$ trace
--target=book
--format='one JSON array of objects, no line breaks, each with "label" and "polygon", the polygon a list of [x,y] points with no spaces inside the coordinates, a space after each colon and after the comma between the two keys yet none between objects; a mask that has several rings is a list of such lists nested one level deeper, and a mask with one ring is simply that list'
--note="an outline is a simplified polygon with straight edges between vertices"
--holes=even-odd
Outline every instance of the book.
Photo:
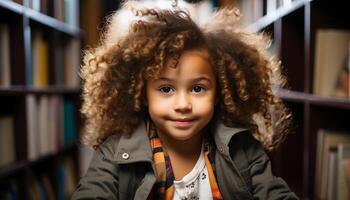
[{"label": "book", "polygon": [[32,175],[30,175],[29,180],[29,184],[30,188],[29,189],[29,193],[30,199],[42,199],[42,195],[41,192],[42,192],[38,181],[37,178]]},{"label": "book", "polygon": [[48,86],[48,64],[49,66],[48,59],[48,43],[44,39],[41,31],[38,30],[34,32],[33,40],[32,53],[33,51],[32,57],[33,77],[33,86],[42,88]]},{"label": "book", "polygon": [[27,123],[27,144],[28,160],[32,160],[37,158],[39,153],[38,136],[38,117],[37,119],[38,113],[38,108],[37,101],[35,96],[31,94],[26,96],[26,111],[27,117],[26,115]]},{"label": "book", "polygon": [[64,167],[62,163],[58,168],[58,169],[56,173],[56,199],[66,199],[65,196],[66,198],[65,186],[65,182],[66,172]]},{"label": "book", "polygon": [[56,97],[58,98],[57,103],[57,115],[58,119],[57,123],[58,127],[57,132],[58,130],[57,139],[56,137],[57,141],[58,147],[63,147],[65,144],[65,136],[64,121],[65,120],[64,117],[64,98],[62,97]]},{"label": "book", "polygon": [[19,199],[19,194],[17,186],[15,181],[14,180],[13,180],[6,181],[6,184],[0,184],[0,199],[5,200],[15,200]]},{"label": "book", "polygon": [[[29,183],[29,195],[30,199],[56,200],[56,193],[54,189],[54,185],[51,178],[50,179],[51,173],[50,171],[45,171],[37,173],[38,172],[34,173],[33,171],[29,171],[28,175]],[[63,199],[65,198],[60,198]]]},{"label": "book", "polygon": [[[350,161],[349,157],[347,157],[345,162],[344,163],[343,167],[344,166],[343,170],[344,168],[345,178],[346,183],[347,187],[348,195],[349,198],[350,184]],[[348,152],[348,149],[347,150]]]},{"label": "book", "polygon": [[337,170],[338,172],[337,163],[337,149],[331,148],[329,151],[329,158],[328,171],[328,175],[327,194],[327,199],[336,199],[337,197]]},{"label": "book", "polygon": [[346,144],[342,143],[337,146],[338,147],[337,162],[337,175],[338,173],[337,180],[337,192],[336,190],[338,200],[348,200],[350,197],[350,192],[349,194],[350,189],[350,185],[348,181],[348,177],[350,176],[350,170],[349,172],[350,164],[350,143]]},{"label": "book", "polygon": [[50,151],[50,145],[49,147],[51,134],[48,124],[49,126],[49,110],[52,110],[49,107],[49,100],[47,96],[42,96],[39,98],[38,107],[38,117],[39,121],[38,126],[38,131],[37,144],[39,147],[39,155],[44,155],[49,153]]},{"label": "book", "polygon": [[51,97],[51,103],[52,113],[53,119],[51,124],[52,134],[52,138],[53,136],[51,143],[52,142],[54,147],[54,151],[56,151],[60,148],[64,146],[64,107],[63,98],[64,97],[55,95]]},{"label": "book", "polygon": [[55,198],[55,194],[52,183],[48,175],[47,174],[43,174],[41,178],[41,180],[43,187],[46,192],[47,196],[47,200],[54,200]]},{"label": "book", "polygon": [[245,26],[255,22],[257,20],[263,16],[264,7],[263,4],[264,2],[260,0],[242,0],[237,2],[236,3],[236,4],[240,10],[242,15],[242,19],[241,23]]},{"label": "book", "polygon": [[59,96],[54,95],[49,97],[49,105],[48,122],[48,128],[49,136],[48,134],[49,153],[51,153],[56,152],[59,148],[59,134],[63,134],[60,131],[62,126],[61,123],[59,110],[62,108],[59,108]]},{"label": "book", "polygon": [[339,77],[342,77],[343,72],[345,67],[345,72],[346,74],[347,64],[345,64],[348,59],[347,55],[349,54],[350,31],[333,29],[321,29],[316,31],[315,61],[314,72],[313,93],[317,95],[328,97],[343,98],[349,98],[348,94],[344,92],[339,90]]},{"label": "book", "polygon": [[74,169],[74,163],[72,158],[70,157],[66,157],[63,164],[66,172],[65,181],[65,191],[66,197],[72,198],[71,197],[74,192],[76,188],[76,186],[78,182],[76,178],[77,176]]},{"label": "book", "polygon": [[261,18],[262,16],[263,18],[264,13],[263,15],[264,9],[264,2],[260,0],[253,0],[253,22],[254,22]]},{"label": "book", "polygon": [[15,161],[15,149],[14,124],[14,120],[12,116],[3,116],[1,117],[0,118],[0,167],[11,163]]},{"label": "book", "polygon": [[23,0],[12,0],[12,1],[17,3],[21,5],[23,4]]},{"label": "book", "polygon": [[79,27],[79,0],[64,0],[64,15],[65,22],[69,24],[74,27]]},{"label": "book", "polygon": [[283,3],[284,5],[284,0],[276,0],[276,8],[279,8],[284,6]]},{"label": "book", "polygon": [[316,161],[315,182],[315,196],[319,199],[326,199],[327,195],[328,174],[329,158],[329,150],[331,147],[336,148],[338,144],[345,143],[350,143],[350,131],[348,132],[333,130],[320,129],[317,133]]},{"label": "book", "polygon": [[30,8],[36,11],[40,12],[40,6],[41,8],[40,2],[42,1],[38,0],[30,0],[28,1],[29,5],[29,9]]},{"label": "book", "polygon": [[72,157],[68,156],[64,158],[62,163],[60,163],[56,172],[56,178],[55,180],[57,181],[55,185],[56,185],[56,199],[70,199],[72,195],[75,190],[78,183],[77,178],[77,174],[76,174],[74,169],[75,167],[74,162]]},{"label": "book", "polygon": [[50,14],[49,13],[49,1],[51,0],[40,0],[40,12],[46,15]]},{"label": "book", "polygon": [[338,72],[335,85],[334,92],[335,96],[346,98],[349,98],[350,100],[350,94],[349,90],[350,82],[349,76],[350,66],[350,60],[349,62],[350,56],[350,42],[349,40],[348,47],[348,52],[340,70]]},{"label": "book", "polygon": [[28,147],[28,159],[32,160],[45,155],[55,152],[66,144],[72,143],[76,138],[76,128],[74,114],[74,107],[72,102],[64,103],[63,101],[63,97],[56,95],[50,96],[44,95],[36,98],[33,94],[26,97],[27,117],[27,123],[28,135],[27,139]]},{"label": "book", "polygon": [[0,86],[10,86],[11,84],[11,75],[10,56],[10,34],[8,25],[2,24],[0,24]]},{"label": "book", "polygon": [[65,17],[64,10],[64,0],[55,0],[54,3],[54,7],[53,14],[54,12],[53,16],[57,19],[61,21],[64,21],[64,15]]},{"label": "book", "polygon": [[77,130],[76,127],[76,123],[74,111],[74,105],[72,101],[68,99],[65,99],[64,102],[64,144],[71,144],[75,141],[76,137],[77,133],[76,135]]},{"label": "book", "polygon": [[276,11],[277,7],[277,1],[275,0],[267,0],[267,9],[266,7],[267,11],[266,12],[268,15]]},{"label": "book", "polygon": [[64,53],[63,44],[58,44],[54,49],[54,81],[53,81],[56,86],[64,86],[64,68],[65,70],[64,63]]},{"label": "book", "polygon": [[72,39],[67,42],[64,48],[64,78],[65,86],[68,88],[78,88],[80,84],[79,76],[78,73],[79,73],[81,57],[80,52],[80,41],[75,39]]}]

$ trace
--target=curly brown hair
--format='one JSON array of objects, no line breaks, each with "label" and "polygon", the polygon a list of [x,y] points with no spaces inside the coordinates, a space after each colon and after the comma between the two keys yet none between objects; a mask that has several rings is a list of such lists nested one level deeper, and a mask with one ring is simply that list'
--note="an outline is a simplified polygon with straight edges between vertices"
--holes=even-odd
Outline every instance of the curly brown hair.
[{"label": "curly brown hair", "polygon": [[217,77],[218,93],[218,104],[216,108],[217,117],[227,126],[249,126],[254,137],[260,141],[267,150],[271,150],[281,142],[288,131],[291,119],[291,115],[282,102],[276,95],[273,86],[282,87],[285,82],[285,77],[281,75],[280,64],[266,52],[269,42],[265,35],[245,31],[239,27],[240,14],[236,8],[224,8],[216,11],[207,23],[200,26],[192,20],[188,13],[179,9],[135,9],[127,3],[122,9],[131,11],[138,18],[129,25],[127,31],[118,30],[117,21],[121,11],[110,16],[107,25],[107,31],[103,36],[99,47],[86,51],[81,72],[81,76],[84,82],[83,89],[83,103],[81,111],[86,119],[82,139],[83,143],[96,148],[109,136],[115,134],[130,134],[138,124],[148,118],[148,112],[145,103],[145,85],[149,79],[156,78],[168,60],[176,63],[182,52],[189,50],[208,50]]}]

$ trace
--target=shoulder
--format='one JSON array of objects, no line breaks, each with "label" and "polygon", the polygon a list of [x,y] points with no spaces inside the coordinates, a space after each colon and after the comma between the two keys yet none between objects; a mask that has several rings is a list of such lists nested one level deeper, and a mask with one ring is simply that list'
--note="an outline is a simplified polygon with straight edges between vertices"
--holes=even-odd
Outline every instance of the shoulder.
[{"label": "shoulder", "polygon": [[116,150],[118,147],[120,142],[121,136],[121,134],[115,134],[110,136],[101,144],[100,144],[96,150],[96,153],[104,159],[113,160],[115,153],[116,155]]},{"label": "shoulder", "polygon": [[229,144],[231,148],[232,147],[239,147],[243,148],[247,150],[253,148],[258,148],[256,147],[263,148],[262,144],[256,139],[254,138],[249,129],[248,129],[244,131],[242,131],[232,136]]},{"label": "shoulder", "polygon": [[240,132],[231,137],[229,144],[230,155],[232,159],[238,159],[242,160],[244,158],[248,163],[249,164],[253,162],[258,158],[264,155],[265,151],[262,144],[256,139],[253,136],[249,130],[246,131]]}]

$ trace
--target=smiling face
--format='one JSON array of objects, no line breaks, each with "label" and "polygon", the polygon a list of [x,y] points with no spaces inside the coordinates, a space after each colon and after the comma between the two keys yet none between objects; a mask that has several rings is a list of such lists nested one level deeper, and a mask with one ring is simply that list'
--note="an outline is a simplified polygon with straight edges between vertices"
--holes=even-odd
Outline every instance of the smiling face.
[{"label": "smiling face", "polygon": [[188,140],[199,137],[201,131],[208,123],[212,119],[214,112],[216,85],[215,75],[212,67],[208,59],[207,52],[193,50],[182,53],[176,68],[165,66],[157,79],[147,81],[147,99],[149,115],[156,127],[160,137],[169,141],[173,140],[180,141]]}]

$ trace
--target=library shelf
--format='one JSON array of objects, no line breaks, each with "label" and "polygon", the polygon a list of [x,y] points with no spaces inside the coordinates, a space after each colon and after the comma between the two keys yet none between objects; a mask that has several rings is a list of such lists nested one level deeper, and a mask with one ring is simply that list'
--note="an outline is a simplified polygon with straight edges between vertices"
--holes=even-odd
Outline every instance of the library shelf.
[{"label": "library shelf", "polygon": [[71,36],[79,38],[79,37],[83,37],[84,34],[82,30],[76,27],[70,25],[52,17],[41,13],[32,9],[28,8],[25,9],[25,14],[27,15],[29,19],[33,21],[41,24],[51,28],[55,30],[66,34]]},{"label": "library shelf", "polygon": [[[78,71],[81,60],[81,44],[84,38],[84,33],[79,26],[79,11],[80,7],[79,0],[69,1],[49,1],[33,0],[40,6],[35,9],[29,5],[29,0],[20,1],[0,0],[0,59],[7,62],[0,64],[1,75],[0,90],[0,124],[1,132],[0,147],[4,147],[4,144],[10,144],[4,148],[0,148],[0,196],[15,193],[19,194],[19,199],[33,199],[30,182],[33,178],[39,181],[42,175],[57,174],[59,166],[66,168],[64,161],[69,160],[75,171],[74,178],[78,178],[79,170],[79,162],[78,139],[81,118],[79,114],[80,104],[80,89]],[[50,182],[55,183],[55,176],[49,176]],[[59,144],[58,146],[46,146],[42,144]],[[14,187],[9,188],[1,186],[8,186],[10,182]],[[57,9],[63,17],[57,17]],[[62,3],[62,6],[56,6],[56,3]],[[71,194],[65,193],[67,199]],[[64,4],[68,2],[74,4]],[[52,152],[47,154],[43,152]]]},{"label": "library shelf", "polygon": [[40,164],[44,164],[49,160],[56,159],[54,158],[61,157],[68,152],[76,151],[78,149],[78,145],[74,144],[68,144],[63,147],[57,151],[55,152],[40,156],[37,159],[33,160],[23,160],[14,162],[4,166],[0,167],[0,179],[4,178],[5,177],[11,176],[19,172],[29,169],[34,166]]},{"label": "library shelf", "polygon": [[256,21],[248,26],[247,29],[248,30],[252,32],[256,32],[261,30],[267,27],[272,24],[278,20],[291,13],[300,8],[301,8],[312,1],[313,0],[296,0],[298,1],[293,1],[290,5],[281,7],[277,9],[273,12],[266,15],[260,18]]},{"label": "library shelf", "polygon": [[[350,134],[350,125],[349,121],[350,111],[350,99],[346,99],[345,94],[343,99],[334,97],[340,94],[331,94],[322,96],[316,95],[321,93],[315,91],[316,70],[317,50],[317,34],[326,30],[338,30],[350,32],[350,23],[348,23],[348,9],[350,5],[350,1],[346,0],[333,1],[323,0],[315,0],[273,1],[265,0],[261,1],[247,0],[241,0],[240,3],[246,3],[246,7],[257,2],[263,5],[263,12],[257,12],[260,17],[251,19],[251,24],[246,27],[248,31],[255,32],[262,32],[271,36],[272,42],[272,51],[281,62],[283,68],[282,70],[288,80],[287,89],[280,89],[276,90],[276,94],[280,97],[292,113],[294,133],[289,135],[282,145],[273,152],[271,154],[272,165],[275,175],[282,177],[301,199],[319,199],[318,188],[316,188],[316,159],[319,134],[320,129],[343,130]],[[274,11],[268,11],[268,2],[282,2],[282,5],[275,6]],[[330,72],[340,65],[328,65]],[[332,84],[334,82],[323,82],[321,83]],[[283,6],[284,2],[287,2],[287,6]]]},{"label": "library shelf", "polygon": [[63,87],[57,86],[53,86],[42,88],[38,88],[26,86],[19,86],[1,87],[0,85],[0,96],[16,96],[30,94],[62,94],[60,95],[69,94],[77,94],[81,93],[80,88],[69,88],[62,86]]},{"label": "library shelf", "polygon": [[0,9],[15,13],[22,15],[24,12],[24,6],[14,2],[10,1],[0,1]]},{"label": "library shelf", "polygon": [[51,28],[55,30],[77,38],[82,37],[83,37],[84,33],[81,29],[61,21],[55,18],[39,12],[30,8],[24,6],[14,2],[10,1],[0,1],[0,11],[1,9],[8,12],[12,12],[17,14],[26,16],[28,18],[34,22],[44,25]]},{"label": "library shelf", "polygon": [[282,99],[291,102],[309,103],[311,105],[317,105],[327,107],[332,107],[344,109],[350,109],[350,100],[331,97],[324,97],[306,93],[302,92],[287,90],[281,89],[277,91],[277,95]]}]

